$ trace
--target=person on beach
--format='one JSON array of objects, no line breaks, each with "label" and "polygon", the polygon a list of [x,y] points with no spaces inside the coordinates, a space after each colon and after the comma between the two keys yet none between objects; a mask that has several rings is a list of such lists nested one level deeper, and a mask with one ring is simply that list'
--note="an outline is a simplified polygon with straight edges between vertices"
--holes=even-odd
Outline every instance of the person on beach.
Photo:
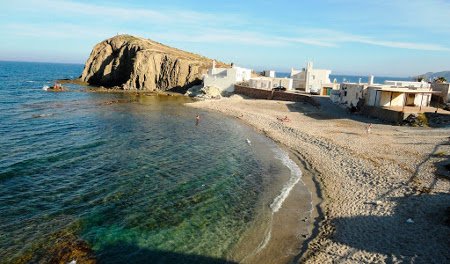
[{"label": "person on beach", "polygon": [[369,134],[370,134],[372,125],[373,124],[369,123],[366,128],[366,133]]},{"label": "person on beach", "polygon": [[196,116],[196,126],[198,126],[200,121],[200,117],[198,113]]}]

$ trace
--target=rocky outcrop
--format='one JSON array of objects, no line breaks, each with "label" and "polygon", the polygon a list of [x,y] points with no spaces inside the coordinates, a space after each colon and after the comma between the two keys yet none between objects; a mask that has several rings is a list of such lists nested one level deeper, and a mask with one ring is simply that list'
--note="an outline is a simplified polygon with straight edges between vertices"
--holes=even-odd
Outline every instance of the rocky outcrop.
[{"label": "rocky outcrop", "polygon": [[[86,63],[80,80],[86,82],[91,85],[109,87],[118,87],[127,90],[145,90],[149,91],[162,90],[172,90],[185,91],[190,87],[201,83],[202,76],[212,64],[212,60],[202,56],[173,48],[150,40],[128,35],[119,35],[101,42],[94,47]],[[227,66],[219,62],[219,67],[225,67]]]},{"label": "rocky outcrop", "polygon": [[222,92],[219,88],[215,87],[209,86],[204,87],[203,85],[196,85],[198,86],[194,86],[187,90],[188,91],[184,94],[190,97],[194,97],[204,99],[220,99],[222,96]]}]

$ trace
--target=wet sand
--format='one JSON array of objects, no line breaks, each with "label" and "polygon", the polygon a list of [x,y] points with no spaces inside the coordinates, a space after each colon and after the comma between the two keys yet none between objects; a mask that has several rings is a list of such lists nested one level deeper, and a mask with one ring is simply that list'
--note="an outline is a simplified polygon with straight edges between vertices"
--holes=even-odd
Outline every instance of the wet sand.
[{"label": "wet sand", "polygon": [[[436,174],[437,164],[450,160],[449,128],[434,129],[392,126],[380,123],[375,120],[349,114],[327,103],[318,108],[302,103],[246,99],[236,96],[220,100],[202,101],[189,104],[189,106],[217,111],[241,119],[280,144],[287,147],[303,169],[303,181],[313,194],[313,217],[306,220],[308,228],[304,230],[292,230],[297,221],[304,221],[304,216],[278,219],[274,214],[277,238],[271,237],[274,248],[244,261],[246,263],[286,263],[290,262],[313,263],[444,263],[450,259],[450,227],[448,223],[448,208],[450,204],[450,183],[448,178]],[[295,204],[298,198],[295,189],[284,203],[282,210],[290,208],[299,211]],[[275,256],[273,252],[286,252],[290,252],[283,257]],[[365,130],[369,122],[373,123],[370,134]],[[287,116],[289,121],[280,121]]]}]

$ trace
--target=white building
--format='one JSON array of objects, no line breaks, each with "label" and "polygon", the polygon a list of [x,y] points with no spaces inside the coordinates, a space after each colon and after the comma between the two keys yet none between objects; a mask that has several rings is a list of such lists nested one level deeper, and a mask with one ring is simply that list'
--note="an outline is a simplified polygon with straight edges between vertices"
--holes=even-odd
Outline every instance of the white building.
[{"label": "white building", "polygon": [[342,83],[340,86],[339,96],[332,97],[333,101],[345,105],[350,108],[364,105],[380,107],[403,107],[407,106],[424,107],[429,106],[432,93],[433,93],[428,83],[418,82],[396,81],[387,81],[383,84],[373,84],[373,76],[369,76],[369,83]]},{"label": "white building", "polygon": [[292,67],[290,76],[293,80],[293,88],[296,89],[303,90],[308,93],[310,92],[321,93],[321,91],[324,86],[328,86],[332,85],[331,80],[330,82],[329,75],[331,74],[331,70],[319,69],[313,69],[313,62],[308,62],[306,67],[301,70],[296,70]]},{"label": "white building", "polygon": [[363,104],[365,103],[366,95],[366,89],[368,88],[369,84],[365,83],[366,84],[360,83],[340,83],[339,97],[329,97],[335,102],[345,105],[350,108],[359,106],[357,105],[359,104]]},{"label": "white building", "polygon": [[208,70],[208,75],[204,75],[203,80],[204,87],[214,87],[218,88],[222,92],[234,92],[234,84],[244,81],[248,81],[251,77],[251,69],[248,69],[234,66],[231,68],[215,68],[215,61],[213,61],[212,69]]},{"label": "white building", "polygon": [[279,87],[285,87],[287,91],[288,90],[293,90],[293,80],[290,78],[282,78],[262,77],[254,77],[256,78],[251,78],[249,81],[249,86],[252,88],[262,89],[271,90],[274,88]]},{"label": "white building", "polygon": [[403,107],[407,106],[416,107],[426,107],[430,105],[431,97],[433,93],[430,88],[419,88],[401,87],[386,85],[380,86],[372,86],[368,87],[367,92],[366,104],[370,106],[385,107]]},{"label": "white building", "polygon": [[269,77],[273,78],[277,77],[275,75],[275,71],[271,70],[266,70],[263,72],[265,77]]}]

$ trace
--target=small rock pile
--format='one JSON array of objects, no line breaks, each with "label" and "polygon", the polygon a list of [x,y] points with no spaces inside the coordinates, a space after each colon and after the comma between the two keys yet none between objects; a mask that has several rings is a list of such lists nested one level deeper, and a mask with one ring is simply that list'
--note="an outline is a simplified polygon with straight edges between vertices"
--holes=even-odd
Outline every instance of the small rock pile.
[{"label": "small rock pile", "polygon": [[416,127],[427,127],[428,125],[428,121],[425,115],[423,114],[410,114],[407,118],[402,121],[402,125],[404,125]]},{"label": "small rock pile", "polygon": [[193,97],[205,99],[220,99],[222,96],[221,92],[217,87],[209,86],[204,87],[200,86],[195,86],[191,88],[184,94],[191,97]]}]

